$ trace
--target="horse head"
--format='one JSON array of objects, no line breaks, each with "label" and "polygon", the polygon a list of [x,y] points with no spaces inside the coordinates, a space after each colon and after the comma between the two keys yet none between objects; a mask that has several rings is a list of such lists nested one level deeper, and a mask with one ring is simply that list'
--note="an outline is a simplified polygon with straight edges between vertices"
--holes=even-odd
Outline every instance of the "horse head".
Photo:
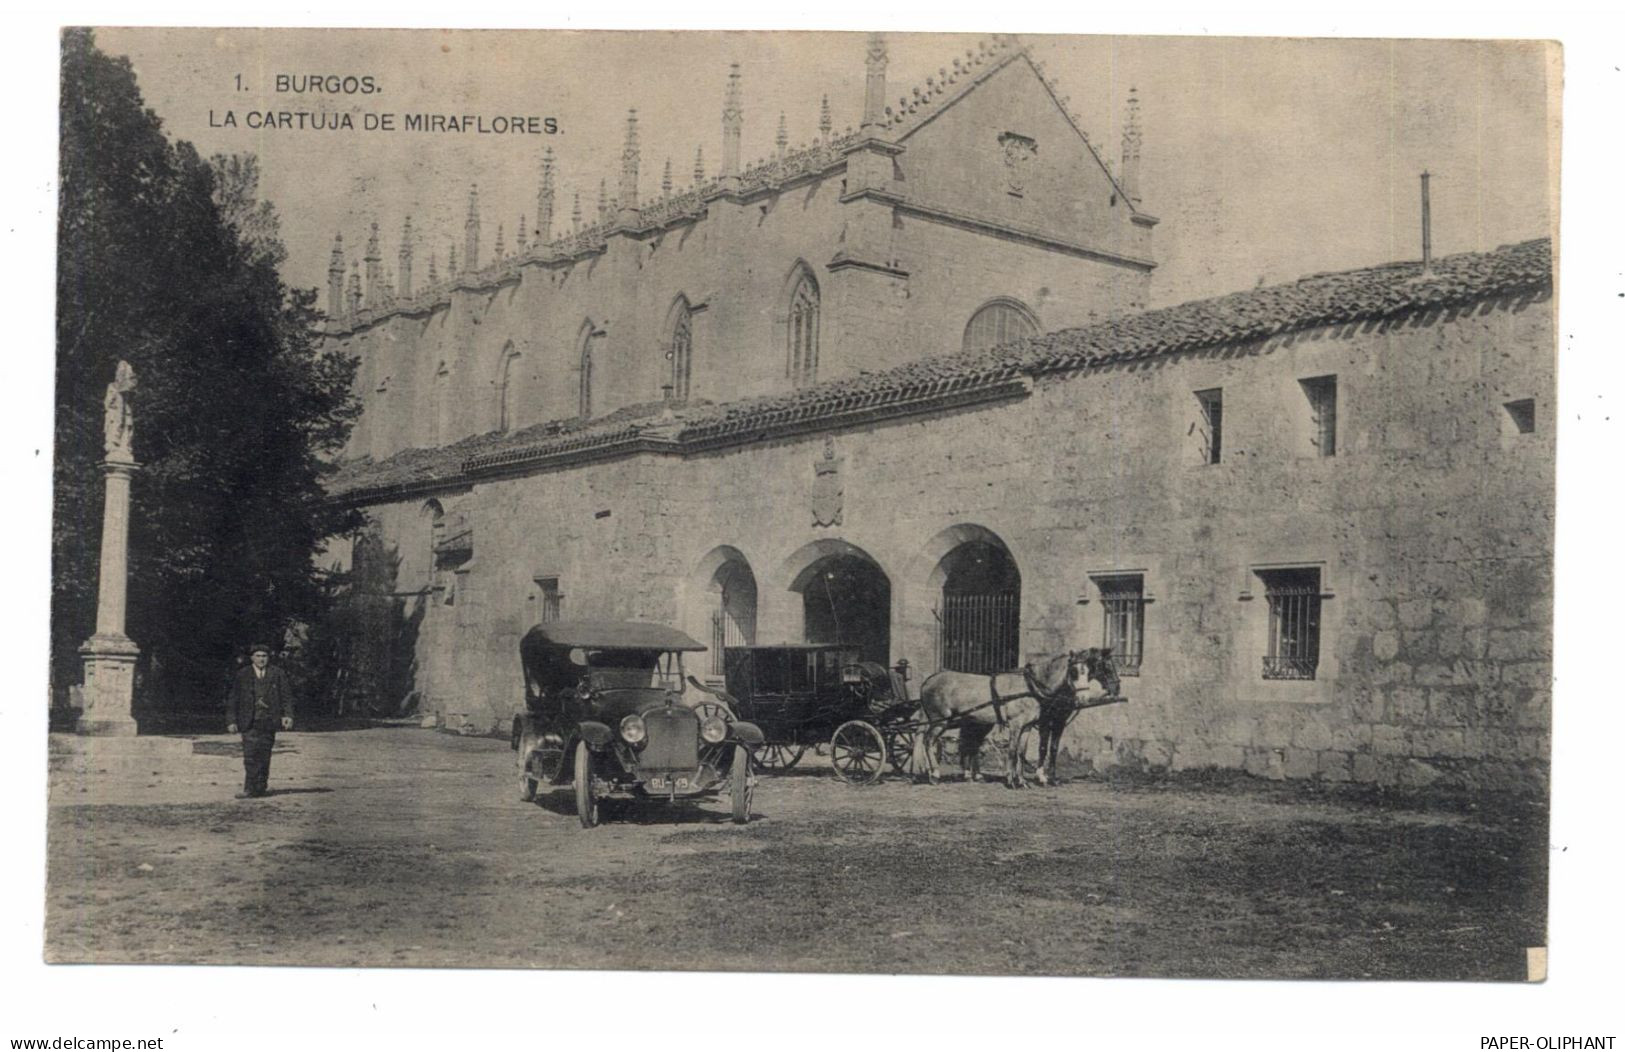
[{"label": "horse head", "polygon": [[1119,695],[1121,687],[1119,675],[1111,655],[1111,647],[1092,647],[1070,653],[1069,675],[1075,684],[1080,686],[1092,681],[1099,683],[1107,696],[1115,697]]}]

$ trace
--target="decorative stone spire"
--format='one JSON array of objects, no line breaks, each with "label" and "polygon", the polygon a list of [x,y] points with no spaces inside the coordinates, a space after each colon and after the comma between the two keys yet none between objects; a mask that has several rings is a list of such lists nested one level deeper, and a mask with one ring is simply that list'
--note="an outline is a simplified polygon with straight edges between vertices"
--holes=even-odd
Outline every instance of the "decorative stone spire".
[{"label": "decorative stone spire", "polygon": [[635,211],[638,207],[638,182],[640,163],[640,152],[637,128],[637,110],[633,108],[628,111],[625,135],[622,152],[619,185],[619,208],[623,211]]},{"label": "decorative stone spire", "polygon": [[517,252],[522,255],[525,253],[528,242],[527,224],[525,215],[521,214],[518,225],[516,238],[517,248]]},{"label": "decorative stone spire", "polygon": [[820,141],[826,143],[830,140],[833,126],[829,102],[827,94],[822,96],[818,126],[820,134]]},{"label": "decorative stone spire", "polygon": [[365,267],[365,303],[368,308],[375,308],[383,301],[383,283],[378,224],[375,220],[370,227],[370,235],[367,243],[364,257]]},{"label": "decorative stone spire", "polygon": [[788,138],[786,116],[781,110],[775,140],[777,158],[782,160],[787,153],[788,145]]},{"label": "decorative stone spire", "polygon": [[743,117],[740,68],[738,63],[733,63],[730,67],[725,95],[723,114],[723,152],[721,176],[726,179],[738,176],[740,171],[740,154]]},{"label": "decorative stone spire", "polygon": [[360,266],[359,262],[352,261],[349,283],[349,291],[350,311],[352,315],[358,313],[362,306],[362,287]]},{"label": "decorative stone spire", "polygon": [[336,318],[347,313],[344,297],[344,280],[345,270],[342,233],[337,233],[335,237],[328,272],[328,313]]},{"label": "decorative stone spire", "polygon": [[448,255],[448,277],[454,279],[460,273],[459,268],[456,245],[453,241],[450,245]]},{"label": "decorative stone spire", "polygon": [[1141,200],[1139,181],[1139,174],[1142,138],[1140,124],[1139,101],[1136,88],[1130,87],[1124,123],[1122,148],[1121,181],[1124,194],[1132,204],[1138,205]]},{"label": "decorative stone spire", "polygon": [[552,148],[548,147],[544,150],[537,210],[537,233],[538,241],[545,244],[552,240],[552,230],[554,207],[554,161]]},{"label": "decorative stone spire", "polygon": [[428,264],[428,284],[432,287],[438,284],[439,278],[437,267],[437,258],[435,253],[432,249]]},{"label": "decorative stone spire", "polygon": [[503,224],[499,224],[494,247],[494,262],[500,263],[505,257],[505,229]]},{"label": "decorative stone spire", "polygon": [[465,220],[464,267],[470,271],[477,270],[479,265],[480,227],[477,184],[471,184],[467,216]]},{"label": "decorative stone spire", "polygon": [[583,219],[580,190],[574,192],[574,201],[572,213],[572,232],[575,233],[581,231]]},{"label": "decorative stone spire", "polygon": [[864,132],[876,131],[885,121],[886,72],[888,63],[886,43],[882,35],[877,33],[869,36],[866,52],[866,71],[865,94],[862,124]]},{"label": "decorative stone spire", "polygon": [[607,193],[607,181],[601,179],[599,188],[597,206],[597,222],[602,225],[607,219],[609,208],[609,201]]},{"label": "decorative stone spire", "polygon": [[410,298],[413,292],[412,281],[412,272],[413,258],[411,218],[409,214],[404,221],[398,258],[399,283],[397,293],[403,299]]},{"label": "decorative stone spire", "polygon": [[662,196],[667,198],[671,195],[673,188],[672,163],[669,157],[665,162],[661,184]]},{"label": "decorative stone spire", "polygon": [[705,179],[705,169],[703,153],[703,146],[697,147],[693,173],[694,184],[696,187],[703,184]]}]

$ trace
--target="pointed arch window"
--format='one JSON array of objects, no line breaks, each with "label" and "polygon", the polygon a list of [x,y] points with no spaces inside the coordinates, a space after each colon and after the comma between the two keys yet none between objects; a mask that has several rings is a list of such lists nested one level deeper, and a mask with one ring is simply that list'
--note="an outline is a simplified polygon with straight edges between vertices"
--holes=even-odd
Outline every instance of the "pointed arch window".
[{"label": "pointed arch window", "polygon": [[1037,335],[1039,330],[1038,318],[1023,304],[1011,298],[998,298],[985,304],[976,311],[967,325],[963,339],[963,351],[981,351]]},{"label": "pointed arch window", "polygon": [[519,353],[510,343],[505,350],[500,369],[497,398],[498,430],[505,432],[516,426],[518,387],[518,365]]},{"label": "pointed arch window", "polygon": [[820,302],[818,286],[810,273],[804,270],[798,275],[790,296],[787,316],[789,339],[787,376],[798,386],[811,383],[817,378]]},{"label": "pointed arch window", "polygon": [[677,306],[667,355],[671,366],[669,381],[672,397],[677,400],[685,400],[689,397],[691,380],[693,343],[692,328],[692,313],[686,301],[680,301]]},{"label": "pointed arch window", "polygon": [[581,339],[581,349],[579,366],[578,409],[579,415],[584,418],[591,417],[593,409],[593,373],[594,365],[593,356],[595,339],[599,335],[590,322],[583,327]]}]

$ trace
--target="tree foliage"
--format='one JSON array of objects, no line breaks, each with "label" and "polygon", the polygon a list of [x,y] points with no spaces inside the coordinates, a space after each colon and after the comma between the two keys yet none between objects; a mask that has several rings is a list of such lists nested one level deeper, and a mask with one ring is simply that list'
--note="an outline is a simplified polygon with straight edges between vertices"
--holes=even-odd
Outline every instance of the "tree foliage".
[{"label": "tree foliage", "polygon": [[284,256],[273,206],[258,200],[258,167],[253,158],[201,159],[190,144],[168,140],[156,115],[145,107],[129,62],[100,52],[89,30],[68,30],[62,51],[52,635],[52,677],[57,689],[80,678],[77,646],[94,631],[102,502],[102,395],[120,358],[135,367],[136,457],[142,466],[133,483],[128,633],[142,647],[147,698],[169,705],[213,705],[231,654],[256,638],[276,643],[291,625],[313,620],[325,606],[325,583],[314,562],[325,538],[354,529],[353,514],[326,503],[321,483],[359,410],[351,392],[355,361],[322,348],[314,291],[285,288],[276,269]]}]

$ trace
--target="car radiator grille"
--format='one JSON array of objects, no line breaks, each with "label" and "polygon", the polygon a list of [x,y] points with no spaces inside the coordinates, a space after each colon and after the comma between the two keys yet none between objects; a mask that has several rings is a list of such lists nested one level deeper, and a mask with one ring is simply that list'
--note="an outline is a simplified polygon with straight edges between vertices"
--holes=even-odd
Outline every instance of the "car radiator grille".
[{"label": "car radiator grille", "polygon": [[687,709],[669,708],[648,712],[643,716],[648,738],[640,754],[639,767],[646,771],[663,771],[692,770],[698,766],[698,720],[694,713]]}]

